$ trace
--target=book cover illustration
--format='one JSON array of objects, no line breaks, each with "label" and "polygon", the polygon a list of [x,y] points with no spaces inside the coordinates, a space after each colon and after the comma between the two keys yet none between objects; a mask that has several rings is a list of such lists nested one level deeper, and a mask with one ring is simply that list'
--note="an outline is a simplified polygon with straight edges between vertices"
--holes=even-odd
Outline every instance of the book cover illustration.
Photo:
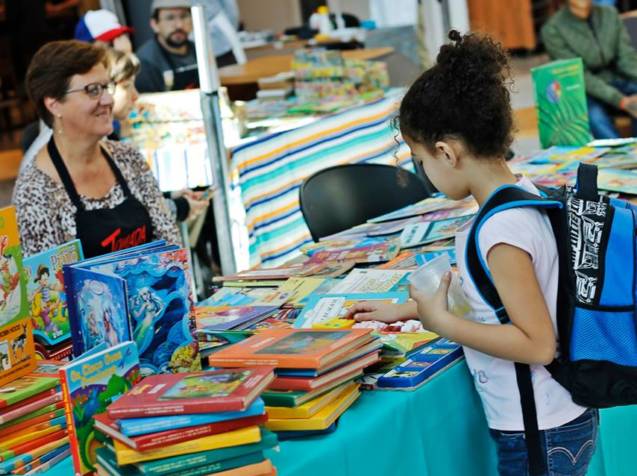
[{"label": "book cover illustration", "polygon": [[186,374],[169,374],[155,375],[147,377],[108,409],[109,416],[114,419],[123,418],[184,414],[195,414],[246,410],[259,393],[274,379],[273,367],[255,367],[238,369],[224,369]]},{"label": "book cover illustration", "polygon": [[368,269],[354,269],[343,280],[338,283],[330,290],[330,294],[337,294],[354,293],[358,294],[373,293],[381,293],[394,291],[409,272],[405,270],[390,270]]},{"label": "book cover illustration", "polygon": [[28,304],[26,290],[26,275],[23,268],[23,261],[14,206],[0,209],[0,327],[28,316]]},{"label": "book cover illustration", "polygon": [[241,330],[267,317],[277,310],[278,306],[204,306],[195,308],[195,319],[197,329],[214,330],[231,330],[229,329]]},{"label": "book cover illustration", "polygon": [[531,69],[531,73],[534,85],[536,103],[538,110],[538,124],[541,146],[545,148],[554,145],[586,145],[592,138],[589,126],[583,64],[581,58],[574,58],[551,62]]},{"label": "book cover illustration", "polygon": [[413,217],[431,212],[448,208],[455,208],[458,203],[445,197],[430,197],[416,203],[378,217],[368,220],[369,223],[379,223],[389,221],[393,221],[405,218]]},{"label": "book cover illustration", "polygon": [[197,344],[193,337],[195,329],[188,258],[188,252],[184,249],[166,251],[151,252],[107,263],[98,263],[91,267],[97,271],[118,276],[127,282],[128,311],[134,340],[137,345],[140,359],[140,368],[143,375],[172,372],[184,372],[200,370],[201,366]]},{"label": "book cover illustration", "polygon": [[629,194],[637,194],[637,171],[633,170],[600,169],[598,173],[598,177],[597,181],[599,189]]},{"label": "book cover illustration", "polygon": [[[409,295],[405,292],[389,292],[387,293],[353,294],[342,294],[316,295],[311,297],[301,313],[297,318],[293,326],[295,328],[314,328],[335,320],[345,320],[350,309],[356,304],[362,301],[379,301],[382,303],[403,303],[407,301]],[[351,320],[350,327],[355,322]]]},{"label": "book cover illustration", "polygon": [[197,303],[195,307],[208,306],[279,306],[285,303],[286,296],[282,296],[278,293],[277,288],[263,287],[222,287],[216,291],[213,295]]},{"label": "book cover illustration", "polygon": [[[376,263],[388,261],[395,257],[400,250],[400,244],[394,241],[383,241],[383,242],[371,244],[366,246],[344,249],[316,251],[306,263],[309,265],[322,265],[328,262],[337,262],[341,261],[355,263]],[[318,275],[325,276],[327,274],[319,272]]]},{"label": "book cover illustration", "polygon": [[65,341],[71,337],[66,294],[64,286],[63,265],[70,264],[80,261],[83,257],[81,245],[78,239],[58,246],[49,250],[36,254],[24,259],[24,266],[27,277],[27,293],[30,306],[30,315],[33,327],[34,338],[48,348]]},{"label": "book cover illustration", "polygon": [[126,285],[125,281],[117,276],[111,276],[85,269],[72,267],[67,267],[65,273],[68,277],[66,286],[69,297],[68,305],[73,346],[73,352],[76,357],[104,343],[110,346],[132,339],[128,315]]},{"label": "book cover illustration", "polygon": [[474,215],[467,215],[463,216],[432,222],[424,222],[411,224],[406,226],[400,236],[401,248],[409,248],[429,243],[454,237],[456,232],[466,223],[472,219]]},{"label": "book cover illustration", "polygon": [[365,237],[359,239],[355,238],[345,239],[339,239],[325,240],[315,243],[311,243],[304,245],[299,250],[304,254],[311,256],[320,251],[336,251],[349,250],[358,248],[362,248],[383,243],[385,241],[380,238],[369,238]]},{"label": "book cover illustration", "polygon": [[139,363],[137,348],[133,342],[128,341],[84,358],[77,359],[61,369],[60,373],[75,472],[82,475],[95,471],[95,451],[99,444],[95,437],[93,415],[105,412],[108,406],[120,396],[129,391],[140,378]]}]

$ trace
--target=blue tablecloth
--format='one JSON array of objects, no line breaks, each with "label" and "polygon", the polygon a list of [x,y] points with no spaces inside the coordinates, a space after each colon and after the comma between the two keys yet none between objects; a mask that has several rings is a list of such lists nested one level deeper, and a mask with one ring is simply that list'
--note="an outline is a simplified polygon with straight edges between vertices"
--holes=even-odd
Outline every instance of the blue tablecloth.
[{"label": "blue tablecloth", "polygon": [[[281,476],[360,476],[414,475],[423,476],[457,475],[488,476],[497,475],[495,450],[489,435],[481,406],[466,365],[461,361],[414,392],[384,391],[364,392],[357,402],[340,418],[337,429],[333,434],[282,442],[278,452],[271,452],[270,456]],[[634,451],[637,438],[637,406],[604,409],[601,413],[600,439],[588,476],[633,476],[636,472]],[[53,476],[69,476],[73,474],[70,460],[66,460],[45,474]]]}]

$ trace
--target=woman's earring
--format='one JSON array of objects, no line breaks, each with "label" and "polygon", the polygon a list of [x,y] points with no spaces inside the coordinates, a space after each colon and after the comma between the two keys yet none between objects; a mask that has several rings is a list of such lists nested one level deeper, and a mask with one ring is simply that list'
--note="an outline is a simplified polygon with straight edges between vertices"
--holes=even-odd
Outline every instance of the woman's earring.
[{"label": "woman's earring", "polygon": [[58,115],[57,117],[58,119],[59,127],[57,132],[61,135],[64,132],[62,124],[62,115]]}]

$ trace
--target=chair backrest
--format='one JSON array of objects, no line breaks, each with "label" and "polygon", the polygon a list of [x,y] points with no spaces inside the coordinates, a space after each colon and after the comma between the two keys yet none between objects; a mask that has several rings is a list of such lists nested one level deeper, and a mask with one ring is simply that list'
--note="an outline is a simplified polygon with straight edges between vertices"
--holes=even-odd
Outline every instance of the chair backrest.
[{"label": "chair backrest", "polygon": [[341,231],[365,222],[370,218],[390,212],[429,197],[431,192],[421,178],[411,172],[391,165],[373,164],[348,164],[328,168],[315,173],[304,181],[300,188],[300,207],[313,239],[317,241],[322,237]]}]

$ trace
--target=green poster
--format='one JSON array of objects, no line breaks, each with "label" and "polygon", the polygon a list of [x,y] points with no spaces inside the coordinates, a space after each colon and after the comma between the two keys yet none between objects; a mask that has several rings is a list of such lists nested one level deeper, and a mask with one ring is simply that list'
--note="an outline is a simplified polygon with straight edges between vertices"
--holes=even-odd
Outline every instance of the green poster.
[{"label": "green poster", "polygon": [[589,126],[584,77],[582,60],[578,58],[556,61],[531,69],[534,85],[538,116],[538,124],[541,146],[545,148],[555,145],[570,146],[581,146],[592,140]]}]

